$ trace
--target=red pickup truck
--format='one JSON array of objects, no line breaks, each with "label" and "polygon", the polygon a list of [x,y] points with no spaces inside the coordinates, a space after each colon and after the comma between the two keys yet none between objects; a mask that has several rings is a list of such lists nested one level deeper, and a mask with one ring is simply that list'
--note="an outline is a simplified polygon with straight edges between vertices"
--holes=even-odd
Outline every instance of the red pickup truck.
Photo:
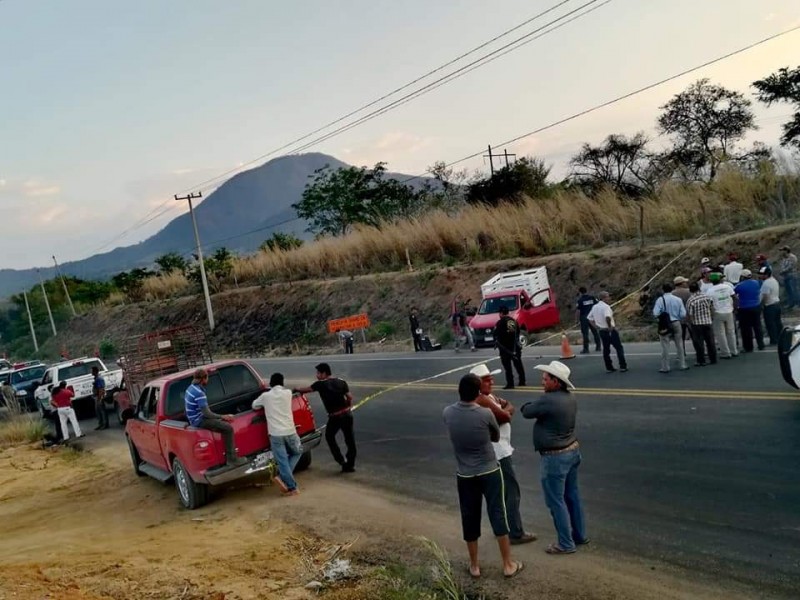
[{"label": "red pickup truck", "polygon": [[[264,410],[252,410],[251,403],[268,388],[252,367],[245,361],[232,360],[204,365],[209,374],[207,393],[210,409],[217,413],[235,415],[232,423],[238,455],[247,458],[247,464],[237,467],[226,467],[221,434],[190,426],[184,414],[184,394],[192,379],[194,368],[164,375],[141,385],[135,405],[128,396],[129,390],[119,392],[117,398],[125,424],[125,433],[135,473],[139,475],[148,475],[164,483],[174,480],[181,504],[188,509],[195,509],[208,502],[211,487],[242,478],[267,469],[272,458]],[[294,420],[305,452],[296,470],[306,469],[311,463],[311,449],[320,444],[321,432],[317,431],[310,406],[305,396],[297,395],[293,399]]]}]

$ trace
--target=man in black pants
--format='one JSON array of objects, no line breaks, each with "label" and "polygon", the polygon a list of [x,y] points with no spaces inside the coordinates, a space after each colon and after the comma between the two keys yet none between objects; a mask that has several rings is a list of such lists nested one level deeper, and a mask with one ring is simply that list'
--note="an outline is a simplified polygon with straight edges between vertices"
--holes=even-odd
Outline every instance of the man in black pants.
[{"label": "man in black pants", "polygon": [[423,350],[419,331],[420,329],[416,308],[412,308],[409,317],[409,321],[412,337],[415,352]]},{"label": "man in black pants", "polygon": [[[310,387],[296,388],[292,391],[303,394],[314,392],[318,392],[328,415],[325,433],[325,437],[334,460],[340,465],[343,473],[355,472],[356,446],[353,428],[352,406],[353,398],[347,383],[342,379],[332,377],[330,365],[326,363],[320,363],[315,367],[317,380]],[[346,447],[346,457],[343,457],[335,436],[342,430]]]},{"label": "man in black pants", "polygon": [[586,287],[579,287],[580,296],[577,301],[576,311],[580,326],[582,337],[583,347],[581,354],[589,354],[589,333],[591,330],[595,344],[595,351],[600,351],[601,347],[601,342],[598,331],[588,320],[588,316],[594,306],[598,301],[594,296],[589,295]]},{"label": "man in black pants", "polygon": [[518,375],[518,385],[523,388],[526,384],[526,378],[523,364],[521,359],[520,332],[519,325],[509,314],[508,306],[502,306],[499,311],[501,317],[495,327],[494,333],[497,346],[499,350],[501,362],[505,370],[506,384],[503,389],[514,389],[515,385],[512,364]]}]

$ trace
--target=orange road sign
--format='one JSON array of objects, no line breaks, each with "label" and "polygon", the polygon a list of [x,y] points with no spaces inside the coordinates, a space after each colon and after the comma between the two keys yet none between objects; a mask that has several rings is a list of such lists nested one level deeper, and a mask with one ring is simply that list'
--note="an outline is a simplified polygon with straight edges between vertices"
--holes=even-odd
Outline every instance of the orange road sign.
[{"label": "orange road sign", "polygon": [[327,322],[328,333],[336,333],[342,330],[351,330],[368,328],[371,325],[367,313],[360,314],[331,320]]}]

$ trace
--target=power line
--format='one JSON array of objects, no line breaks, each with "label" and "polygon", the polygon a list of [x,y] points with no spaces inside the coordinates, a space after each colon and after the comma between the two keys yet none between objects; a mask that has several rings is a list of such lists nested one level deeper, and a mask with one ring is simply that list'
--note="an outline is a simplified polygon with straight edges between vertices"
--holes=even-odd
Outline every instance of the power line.
[{"label": "power line", "polygon": [[199,183],[189,189],[196,189],[235,173],[239,172],[242,168],[265,159],[285,149],[303,141],[314,135],[359,113],[408,88],[434,74],[439,72],[504,37],[559,8],[573,0],[563,0],[555,5],[527,19],[521,23],[501,33],[466,52],[431,70],[407,83],[352,111],[302,136],[223,173]]},{"label": "power line", "polygon": [[[704,68],[712,65],[794,32],[800,30],[800,25],[791,28],[760,40],[694,67],[685,70],[605,102],[579,112],[518,136],[492,145],[496,147],[509,145],[531,136],[553,128],[642,93]],[[446,164],[445,167],[450,167],[479,156],[484,152],[484,149]],[[420,178],[431,172],[429,171],[401,181],[403,183]]]},{"label": "power line", "polygon": [[[613,0],[605,0],[600,4],[557,25],[555,24],[569,16],[599,1],[600,0],[590,0],[590,1],[543,26],[476,60],[418,89],[394,101],[388,105],[372,112],[354,121],[290,151],[290,154],[298,153],[312,146],[325,141],[380,116],[457,79],[515,50],[560,28],[573,21],[586,15],[611,2]],[[550,29],[546,28],[556,25]]]}]

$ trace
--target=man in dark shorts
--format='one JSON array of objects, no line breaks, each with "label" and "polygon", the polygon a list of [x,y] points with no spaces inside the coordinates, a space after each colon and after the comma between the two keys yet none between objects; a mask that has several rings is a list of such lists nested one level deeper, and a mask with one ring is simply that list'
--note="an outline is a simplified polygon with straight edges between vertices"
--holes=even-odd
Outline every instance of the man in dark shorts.
[{"label": "man in dark shorts", "polygon": [[475,374],[463,376],[459,384],[459,401],[445,408],[443,413],[458,465],[457,482],[463,534],[468,550],[470,563],[469,568],[470,575],[474,578],[480,577],[481,573],[478,558],[478,541],[481,530],[481,514],[483,499],[486,499],[488,517],[497,540],[502,558],[504,577],[513,577],[523,569],[523,564],[512,559],[507,515],[504,498],[504,487],[502,471],[496,457],[492,443],[500,440],[500,430],[495,417],[489,409],[479,406],[476,402],[480,393],[481,381]]},{"label": "man in dark shorts", "polygon": [[[320,363],[315,367],[317,380],[311,386],[303,388],[294,388],[294,392],[305,394],[312,392],[318,392],[328,415],[328,419],[325,431],[325,437],[334,460],[340,465],[343,473],[350,473],[355,471],[356,448],[353,426],[352,404],[353,398],[347,383],[343,379],[332,377],[330,365],[326,363]],[[343,434],[346,447],[346,458],[342,454],[335,437],[340,430]]]}]

